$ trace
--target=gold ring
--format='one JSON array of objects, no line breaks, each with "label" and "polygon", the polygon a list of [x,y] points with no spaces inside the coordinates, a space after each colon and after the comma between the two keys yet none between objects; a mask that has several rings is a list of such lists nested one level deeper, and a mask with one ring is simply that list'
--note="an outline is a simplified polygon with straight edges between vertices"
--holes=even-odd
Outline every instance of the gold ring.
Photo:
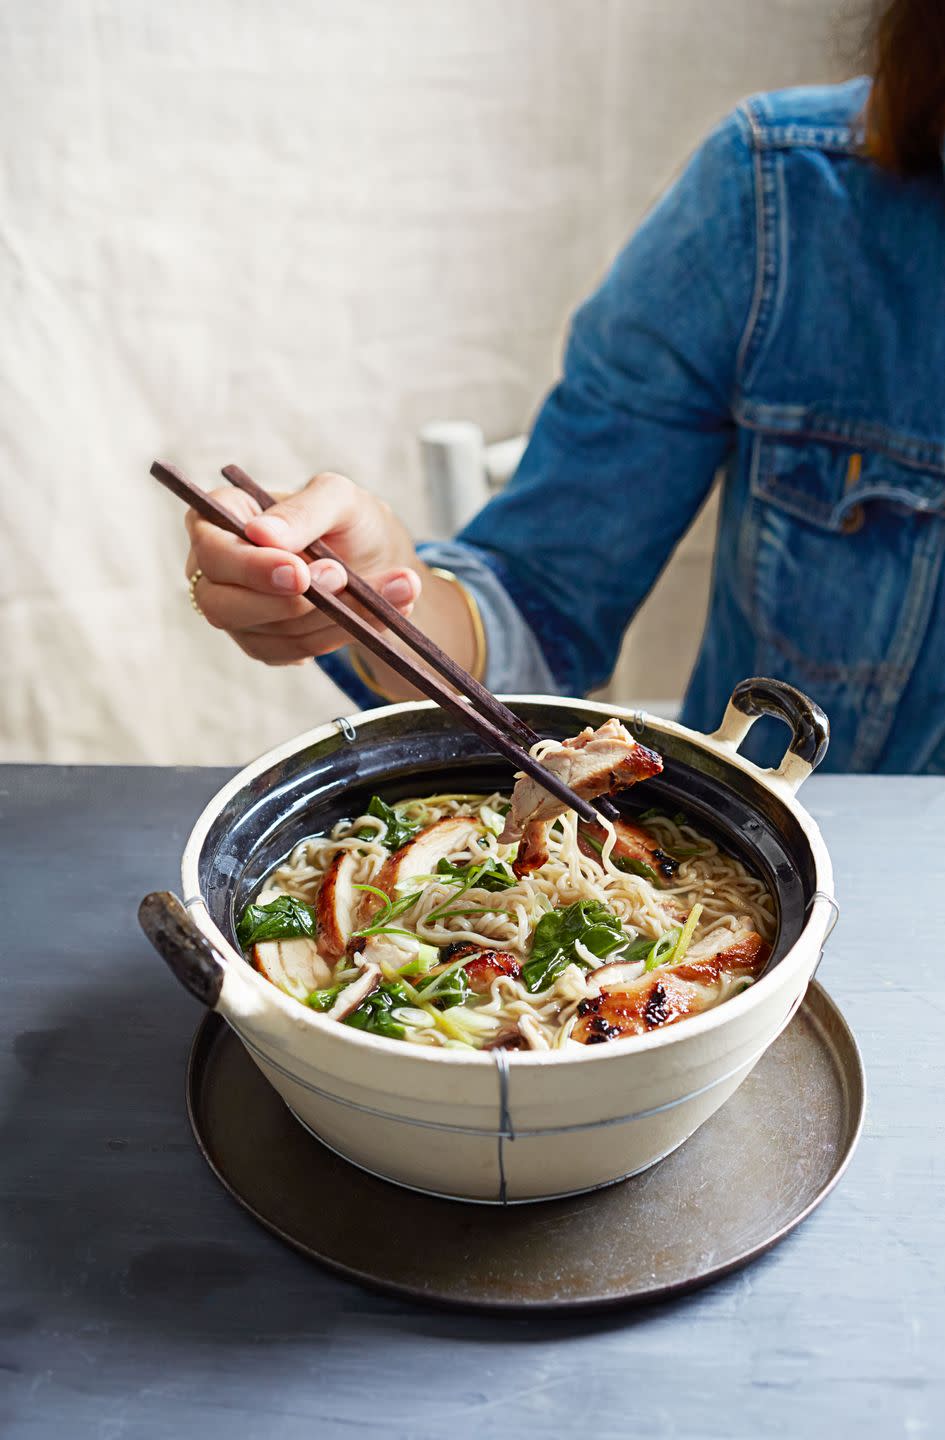
[{"label": "gold ring", "polygon": [[198,568],[189,579],[188,586],[190,604],[197,615],[203,616],[203,612],[198,604],[195,593],[196,586],[198,582],[203,576],[202,570]]}]

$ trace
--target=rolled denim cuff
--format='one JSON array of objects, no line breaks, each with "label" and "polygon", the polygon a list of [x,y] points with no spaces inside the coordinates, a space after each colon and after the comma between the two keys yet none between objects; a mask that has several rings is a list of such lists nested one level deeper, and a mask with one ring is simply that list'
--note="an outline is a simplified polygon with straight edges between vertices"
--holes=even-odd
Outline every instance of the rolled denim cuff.
[{"label": "rolled denim cuff", "polygon": [[[428,564],[450,570],[470,591],[479,607],[487,642],[487,662],[483,683],[495,693],[557,693],[558,688],[534,633],[494,572],[473,546],[453,541],[423,543],[417,551]],[[319,666],[361,710],[386,702],[360,680],[351,665],[347,648],[318,658]]]},{"label": "rolled denim cuff", "polygon": [[557,693],[557,686],[534,633],[496,574],[475,547],[458,541],[424,543],[418,546],[418,552],[427,564],[448,569],[470,590],[479,607],[487,642],[487,661],[483,682],[493,693]]}]

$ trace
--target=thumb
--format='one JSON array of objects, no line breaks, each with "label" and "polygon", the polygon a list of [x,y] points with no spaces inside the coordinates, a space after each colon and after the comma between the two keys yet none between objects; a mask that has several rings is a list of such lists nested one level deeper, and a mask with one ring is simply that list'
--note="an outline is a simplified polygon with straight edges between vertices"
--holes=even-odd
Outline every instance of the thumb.
[{"label": "thumb", "polygon": [[388,603],[405,615],[410,612],[420,595],[422,586],[417,572],[408,568],[401,567],[370,578],[370,584]]},{"label": "thumb", "polygon": [[256,543],[297,553],[323,535],[345,529],[355,519],[358,490],[346,476],[325,472],[314,477],[300,490],[282,500],[246,524],[247,535]]}]

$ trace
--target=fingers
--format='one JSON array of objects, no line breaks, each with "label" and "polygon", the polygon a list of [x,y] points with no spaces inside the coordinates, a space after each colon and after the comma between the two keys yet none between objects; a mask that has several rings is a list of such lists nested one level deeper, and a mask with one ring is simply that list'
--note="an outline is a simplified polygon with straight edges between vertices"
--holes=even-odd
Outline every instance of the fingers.
[{"label": "fingers", "polygon": [[420,595],[422,587],[420,578],[414,569],[401,567],[372,578],[369,582],[392,606],[405,616],[409,615]]},{"label": "fingers", "polygon": [[[191,553],[188,557],[188,574],[198,567],[208,579],[219,585],[240,586],[264,594],[299,595],[312,583],[308,565],[299,557],[274,548],[261,548],[228,534],[189,510],[186,523],[191,539]],[[258,505],[242,492],[229,488],[215,491],[212,497],[244,521],[259,513]],[[336,566],[342,578],[345,572]]]},{"label": "fingers", "polygon": [[[248,494],[227,485],[210,492],[210,497],[244,524],[260,513],[260,507]],[[186,513],[185,524],[192,539],[197,526],[209,524],[199,517],[196,511],[188,509]]]},{"label": "fingers", "polygon": [[258,518],[251,519],[246,531],[257,544],[298,552],[316,539],[325,536],[337,536],[353,524],[357,517],[357,497],[364,494],[346,477],[328,471],[314,477],[299,491],[281,500]]},{"label": "fingers", "polygon": [[[195,595],[202,612],[212,626],[227,631],[246,652],[271,665],[295,664],[302,658],[310,659],[350,644],[351,636],[306,599],[299,597],[280,598],[264,596],[237,586],[218,585],[202,576],[197,585]],[[407,596],[395,608],[406,617],[411,613],[420,588],[419,578],[414,573],[400,570],[376,578],[376,589],[392,579],[397,586],[386,585],[389,591]]]},{"label": "fingers", "polygon": [[[344,590],[348,579],[342,565],[330,560],[308,562],[296,553],[322,534],[337,539],[344,554],[343,532],[358,526],[356,549],[368,583],[404,616],[409,615],[422,590],[418,573],[404,565],[370,574],[370,556],[383,563],[378,537],[385,538],[384,508],[372,501],[364,510],[365,494],[342,476],[326,473],[315,477],[302,491],[282,499],[263,516],[253,499],[235,488],[219,488],[212,497],[245,524],[253,544],[225,532],[188,511],[187,526],[191,541],[185,573],[203,572],[195,590],[196,601],[211,626],[227,631],[248,654],[271,665],[295,664],[350,643],[349,635],[303,597],[310,584],[336,595]],[[363,608],[348,597],[352,609],[364,616]],[[380,631],[379,623],[368,615],[369,624]],[[352,534],[347,547],[350,553],[355,542]]]}]

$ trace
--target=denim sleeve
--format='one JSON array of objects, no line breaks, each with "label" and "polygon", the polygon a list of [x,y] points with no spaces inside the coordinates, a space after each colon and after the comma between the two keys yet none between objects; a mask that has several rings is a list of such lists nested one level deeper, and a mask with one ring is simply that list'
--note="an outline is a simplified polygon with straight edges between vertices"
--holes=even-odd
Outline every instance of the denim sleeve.
[{"label": "denim sleeve", "polygon": [[[574,316],[561,380],[545,401],[515,478],[457,537],[490,568],[539,644],[557,691],[581,695],[608,680],[625,630],[697,511],[735,438],[732,405],[740,348],[750,322],[756,263],[753,161],[748,120],[737,110],[701,147],[684,172],[632,237],[598,290]],[[527,647],[522,636],[506,644]]]},{"label": "denim sleeve", "polygon": [[[494,690],[584,694],[606,682],[614,666],[624,630],[692,521],[735,437],[732,407],[740,351],[749,325],[756,270],[755,201],[750,128],[744,113],[737,111],[713,133],[624,248],[603,283],[573,318],[561,380],[544,403],[515,478],[451,543],[421,547],[426,560],[453,570],[473,591],[482,611],[489,649],[486,683]],[[378,704],[340,651],[319,661],[357,705]]]},{"label": "denim sleeve", "polygon": [[[473,594],[479,607],[486,635],[488,660],[483,682],[495,693],[554,693],[556,685],[538,640],[493,570],[475,547],[453,542],[427,542],[417,547],[427,564],[450,569]],[[322,668],[359,707],[366,708],[383,702],[356,677],[346,649],[320,658]]]}]

